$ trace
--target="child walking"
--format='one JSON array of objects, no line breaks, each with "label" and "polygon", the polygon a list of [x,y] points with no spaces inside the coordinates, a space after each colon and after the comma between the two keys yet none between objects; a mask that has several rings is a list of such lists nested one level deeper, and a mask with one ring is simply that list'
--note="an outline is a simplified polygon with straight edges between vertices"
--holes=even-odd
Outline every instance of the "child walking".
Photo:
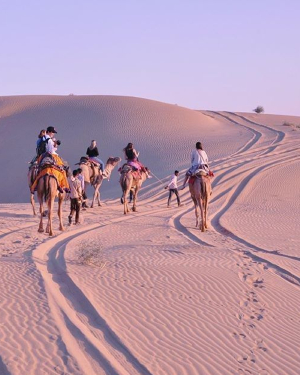
[{"label": "child walking", "polygon": [[73,171],[72,175],[69,179],[70,190],[71,208],[70,214],[68,217],[70,226],[72,222],[72,217],[75,211],[75,224],[80,224],[79,218],[80,212],[80,206],[82,195],[82,186],[81,182],[78,178],[79,173],[77,169]]}]

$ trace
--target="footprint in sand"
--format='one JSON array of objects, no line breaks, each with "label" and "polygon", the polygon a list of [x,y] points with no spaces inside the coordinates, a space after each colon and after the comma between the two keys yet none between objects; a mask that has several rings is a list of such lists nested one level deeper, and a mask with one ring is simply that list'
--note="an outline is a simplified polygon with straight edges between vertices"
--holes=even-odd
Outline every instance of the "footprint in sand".
[{"label": "footprint in sand", "polygon": [[248,300],[241,300],[239,303],[240,307],[247,307],[249,302]]},{"label": "footprint in sand", "polygon": [[237,357],[237,361],[240,363],[244,363],[242,362],[247,361],[248,357],[247,355],[245,355]]},{"label": "footprint in sand", "polygon": [[265,264],[261,263],[259,263],[259,268],[263,270],[267,270],[268,268]]},{"label": "footprint in sand", "polygon": [[261,350],[265,352],[267,351],[267,349],[264,344],[263,340],[255,340],[255,346],[254,344],[253,350]]},{"label": "footprint in sand", "polygon": [[263,283],[263,278],[262,278],[257,275],[247,274],[246,278],[246,282],[249,284],[253,285],[254,286],[258,286],[258,285]]},{"label": "footprint in sand", "polygon": [[233,332],[232,336],[237,339],[245,339],[246,337],[247,336],[243,333],[237,334],[239,333]]}]

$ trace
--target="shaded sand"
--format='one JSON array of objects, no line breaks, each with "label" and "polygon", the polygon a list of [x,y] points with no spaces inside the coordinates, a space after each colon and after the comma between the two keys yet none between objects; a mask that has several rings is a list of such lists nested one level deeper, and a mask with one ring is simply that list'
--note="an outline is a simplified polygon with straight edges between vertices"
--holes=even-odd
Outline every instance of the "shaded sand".
[{"label": "shaded sand", "polygon": [[[132,103],[143,103],[149,114],[152,105],[163,113],[169,111],[165,118],[175,119],[180,111],[186,139],[182,142],[182,133],[171,132],[160,139],[163,149],[159,157],[165,153],[166,165],[162,163],[161,176],[165,182],[181,160],[183,167],[188,165],[182,154],[189,155],[189,144],[199,135],[205,142],[214,174],[209,230],[203,234],[195,226],[194,210],[187,189],[181,192],[183,207],[178,208],[174,198],[171,209],[166,208],[167,194],[159,180],[153,179],[146,182],[139,197],[138,212],[124,216],[119,199],[121,190],[116,181],[110,180],[112,199],[104,199],[103,206],[83,212],[81,226],[68,226],[63,234],[58,232],[58,219],[54,219],[56,234],[53,238],[37,232],[38,218],[33,217],[29,204],[0,204],[0,269],[1,273],[0,296],[0,374],[88,374],[141,375],[282,374],[298,374],[300,362],[299,350],[300,342],[299,316],[300,300],[299,241],[299,146],[300,130],[295,126],[283,125],[284,121],[296,122],[300,119],[277,116],[204,111],[200,113],[143,99],[125,98]],[[144,148],[145,163],[158,166],[156,157],[146,148],[156,144],[155,132],[159,134],[161,125],[157,121],[146,141],[143,137],[143,114],[135,116],[137,138]],[[19,113],[21,122],[25,111],[34,111],[24,98],[10,98],[14,104],[1,107],[6,116],[6,124]],[[34,101],[45,109],[47,99],[35,96]],[[94,101],[107,100],[116,106],[113,97],[103,98],[92,97]],[[12,200],[13,194],[4,190],[4,201]],[[67,223],[68,204],[63,205],[64,222]],[[74,98],[54,98],[69,101]],[[81,109],[75,106],[79,118]]]}]

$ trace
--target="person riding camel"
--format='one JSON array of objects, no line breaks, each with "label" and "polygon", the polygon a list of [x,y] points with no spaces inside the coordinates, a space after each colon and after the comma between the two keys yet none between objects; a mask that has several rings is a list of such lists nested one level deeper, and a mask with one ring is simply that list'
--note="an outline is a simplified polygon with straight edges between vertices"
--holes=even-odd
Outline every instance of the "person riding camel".
[{"label": "person riding camel", "polygon": [[[58,184],[58,190],[61,192],[65,191],[69,191],[69,185],[66,174],[65,169],[65,165],[63,161],[57,153],[57,147],[60,143],[60,141],[56,141],[53,137],[57,132],[55,128],[51,126],[49,126],[46,131],[46,134],[42,138],[39,145],[41,149],[41,144],[44,143],[44,152],[39,156],[38,161],[40,171],[31,187],[31,192],[33,195],[38,181],[41,177],[47,174],[53,175],[56,179]],[[47,154],[51,160],[52,159],[51,163],[43,163],[44,157],[47,161]]]},{"label": "person riding camel", "polygon": [[97,156],[99,156],[99,152],[97,146],[96,146],[97,144],[95,140],[91,140],[91,145],[87,148],[86,155],[88,155],[89,159],[91,160],[98,165],[100,169],[103,173],[104,169],[104,162]]},{"label": "person riding camel", "polygon": [[38,150],[44,136],[45,136],[46,132],[46,130],[44,129],[42,129],[39,134],[38,137],[37,141],[36,142],[36,150],[38,156]]},{"label": "person riding camel", "polygon": [[182,188],[180,189],[183,190],[186,186],[186,184],[191,176],[196,172],[196,170],[200,169],[209,174],[208,159],[208,157],[206,153],[203,149],[202,144],[201,142],[197,142],[196,145],[196,149],[193,150],[191,156],[191,162],[192,166],[190,167],[186,173]]},{"label": "person riding camel", "polygon": [[33,168],[32,167],[36,162],[39,156],[39,148],[43,138],[46,133],[46,130],[44,129],[42,129],[39,134],[36,143],[36,154],[29,163],[30,164],[29,169]]},{"label": "person riding camel", "polygon": [[145,173],[148,179],[153,177],[149,175],[149,171],[138,159],[140,153],[135,150],[133,144],[134,143],[128,143],[128,144],[123,150],[125,158],[126,161],[127,159],[127,164],[139,171],[141,171]]}]

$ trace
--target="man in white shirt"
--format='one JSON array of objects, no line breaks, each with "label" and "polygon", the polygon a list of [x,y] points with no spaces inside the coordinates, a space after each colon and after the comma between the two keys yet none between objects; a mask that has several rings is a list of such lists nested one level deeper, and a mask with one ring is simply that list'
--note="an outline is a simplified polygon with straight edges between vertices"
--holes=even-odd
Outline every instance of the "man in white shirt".
[{"label": "man in white shirt", "polygon": [[43,138],[44,140],[48,140],[46,144],[46,152],[50,153],[51,154],[57,154],[56,152],[57,148],[52,138],[53,138],[54,134],[58,133],[57,132],[54,127],[50,126],[49,126],[46,131],[46,133]]},{"label": "man in white shirt", "polygon": [[193,150],[191,156],[191,165],[192,165],[186,173],[186,175],[181,189],[182,191],[185,187],[189,179],[189,177],[195,173],[197,169],[201,169],[208,174],[209,172],[208,161],[208,157],[206,153],[203,149],[202,144],[201,142],[197,142],[196,145],[196,149]]},{"label": "man in white shirt", "polygon": [[175,194],[177,199],[178,207],[182,206],[179,195],[178,191],[177,178],[178,180],[179,171],[177,170],[175,170],[174,174],[171,179],[168,185],[164,187],[166,188],[164,189],[169,189],[169,195],[168,200],[167,207],[170,208],[170,204],[171,200],[173,194]]}]

